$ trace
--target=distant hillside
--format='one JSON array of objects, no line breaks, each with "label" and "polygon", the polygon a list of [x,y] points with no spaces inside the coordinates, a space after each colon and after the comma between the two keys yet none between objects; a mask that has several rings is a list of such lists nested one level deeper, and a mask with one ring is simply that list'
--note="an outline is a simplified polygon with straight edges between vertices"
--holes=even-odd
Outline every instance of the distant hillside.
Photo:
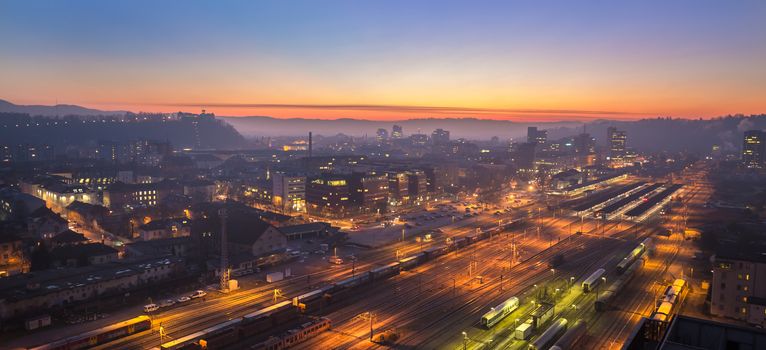
[{"label": "distant hillside", "polygon": [[17,105],[4,100],[0,100],[0,113],[24,113],[33,116],[61,117],[69,115],[88,116],[108,116],[123,115],[127,113],[127,111],[105,111],[87,108],[74,105],[67,105],[61,104],[53,106],[37,105]]},{"label": "distant hillside", "polygon": [[241,133],[246,136],[304,136],[310,131],[318,135],[332,136],[341,133],[353,136],[375,136],[377,129],[384,128],[390,133],[394,124],[402,126],[406,135],[413,134],[419,132],[429,134],[435,129],[440,128],[450,131],[452,138],[487,139],[496,136],[506,140],[510,138],[525,138],[527,126],[537,126],[548,129],[567,128],[575,128],[583,123],[576,122],[522,123],[517,122],[497,120],[486,120],[471,118],[442,118],[412,119],[397,121],[381,121],[350,119],[327,120],[295,118],[284,119],[261,116],[249,117],[223,117],[228,123],[232,125]]},{"label": "distant hillside", "polygon": [[62,119],[37,117],[33,118],[26,114],[0,113],[0,145],[31,144],[35,145],[44,144],[53,145],[58,152],[69,146],[96,145],[100,140],[109,141],[125,141],[143,139],[162,141],[169,141],[176,149],[189,147],[196,148],[234,149],[246,147],[246,140],[234,128],[223,121],[212,118],[188,118],[170,121],[157,120],[135,121],[121,121],[117,119],[107,119],[97,120],[68,117]]},{"label": "distant hillside", "polygon": [[[709,154],[713,145],[717,145],[727,152],[736,152],[741,149],[744,131],[754,129],[766,129],[766,114],[747,116],[729,116],[712,119],[676,119],[664,118],[646,119],[635,121],[595,121],[586,125],[588,133],[595,137],[598,144],[606,145],[606,133],[608,127],[614,126],[627,132],[627,146],[642,151],[656,152],[661,151],[684,151]],[[553,138],[568,136],[581,132],[581,129],[558,129],[548,134]]]}]

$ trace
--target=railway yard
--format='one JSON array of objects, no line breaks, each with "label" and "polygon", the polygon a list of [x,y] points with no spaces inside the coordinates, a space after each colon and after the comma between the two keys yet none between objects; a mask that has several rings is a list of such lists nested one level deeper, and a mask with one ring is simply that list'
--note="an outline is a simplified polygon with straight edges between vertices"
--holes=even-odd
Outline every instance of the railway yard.
[{"label": "railway yard", "polygon": [[[544,197],[526,207],[500,213],[486,210],[474,220],[444,225],[439,236],[430,241],[407,239],[391,245],[360,252],[357,261],[329,267],[318,272],[198,301],[193,304],[147,315],[151,318],[151,330],[128,332],[107,341],[90,341],[93,349],[285,349],[365,349],[372,348],[425,349],[508,349],[547,348],[620,349],[643,317],[667,320],[681,307],[685,290],[678,289],[672,296],[670,287],[685,277],[679,261],[687,257],[693,249],[686,246],[680,228],[697,207],[706,202],[711,193],[699,169],[691,169],[678,181],[672,182],[628,177],[580,197],[563,201],[552,209]],[[78,339],[76,335],[62,341],[42,346],[38,349],[66,349]],[[671,215],[659,215],[670,204],[675,208]]]}]

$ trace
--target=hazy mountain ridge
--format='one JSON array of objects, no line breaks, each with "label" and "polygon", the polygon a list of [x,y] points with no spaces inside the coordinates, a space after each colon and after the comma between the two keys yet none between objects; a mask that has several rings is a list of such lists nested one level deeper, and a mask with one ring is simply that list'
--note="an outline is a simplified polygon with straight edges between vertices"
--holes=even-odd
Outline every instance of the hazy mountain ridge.
[{"label": "hazy mountain ridge", "polygon": [[[719,145],[725,151],[737,151],[741,149],[743,132],[752,129],[766,129],[766,114],[754,115],[732,115],[709,119],[682,119],[665,117],[626,121],[601,119],[585,123],[568,121],[535,123],[471,118],[428,118],[387,121],[368,120],[347,118],[332,120],[301,118],[277,118],[265,116],[230,117],[215,117],[231,126],[213,127],[213,134],[230,138],[230,140],[214,140],[212,133],[206,143],[209,147],[216,146],[234,147],[243,143],[242,137],[306,136],[309,131],[317,135],[331,136],[341,133],[349,135],[374,137],[378,128],[384,128],[390,133],[394,124],[403,126],[405,136],[418,132],[429,134],[435,129],[440,128],[450,131],[452,138],[485,139],[497,136],[503,140],[526,141],[526,127],[533,126],[548,130],[549,139],[553,140],[578,134],[584,130],[596,138],[598,144],[606,145],[606,129],[612,125],[628,133],[627,146],[642,151],[688,151],[700,153],[709,153],[713,145]],[[31,115],[63,116],[67,115],[104,116],[130,113],[122,111],[103,111],[70,105],[48,106],[23,106],[0,100],[0,113],[23,113]],[[115,138],[120,139],[127,135],[134,138],[141,137],[164,138],[164,131],[172,133],[172,129],[140,128],[123,135],[117,135],[125,130],[114,130],[100,137],[104,139]],[[2,139],[29,142],[39,139],[45,143],[45,137],[41,138],[40,134],[23,134],[5,133]],[[72,142],[79,142],[77,138],[58,135],[52,129],[46,138],[58,140],[68,139]],[[170,138],[185,146],[192,142],[187,137],[180,134]]]},{"label": "hazy mountain ridge", "polygon": [[74,105],[60,104],[52,106],[42,105],[18,105],[5,100],[0,100],[0,113],[25,113],[34,116],[61,117],[69,115],[88,116],[108,116],[123,115],[129,113],[126,111],[106,111]]}]

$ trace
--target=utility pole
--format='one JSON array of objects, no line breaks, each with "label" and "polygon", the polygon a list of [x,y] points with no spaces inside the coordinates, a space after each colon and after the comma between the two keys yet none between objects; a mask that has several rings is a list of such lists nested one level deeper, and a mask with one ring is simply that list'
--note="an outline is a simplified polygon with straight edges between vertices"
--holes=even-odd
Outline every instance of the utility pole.
[{"label": "utility pole", "polygon": [[219,216],[221,223],[221,253],[220,270],[221,268],[220,277],[220,286],[221,291],[225,292],[229,292],[229,265],[228,261],[227,232],[226,222],[227,220],[227,213],[226,208],[219,209]]},{"label": "utility pole", "polygon": [[376,316],[373,312],[369,311],[368,312],[360,314],[358,317],[364,320],[369,320],[369,326],[370,332],[369,341],[373,341],[374,332],[373,325],[373,320]]}]

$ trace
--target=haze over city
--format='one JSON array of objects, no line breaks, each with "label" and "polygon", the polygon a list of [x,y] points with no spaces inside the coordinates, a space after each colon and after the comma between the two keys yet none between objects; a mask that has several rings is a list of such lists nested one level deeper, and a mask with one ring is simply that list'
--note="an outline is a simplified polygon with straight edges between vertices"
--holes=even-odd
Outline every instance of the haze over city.
[{"label": "haze over city", "polygon": [[766,3],[759,1],[222,1],[88,1],[2,0],[0,12],[0,350],[325,350],[377,349],[518,350],[697,350],[766,349]]}]

